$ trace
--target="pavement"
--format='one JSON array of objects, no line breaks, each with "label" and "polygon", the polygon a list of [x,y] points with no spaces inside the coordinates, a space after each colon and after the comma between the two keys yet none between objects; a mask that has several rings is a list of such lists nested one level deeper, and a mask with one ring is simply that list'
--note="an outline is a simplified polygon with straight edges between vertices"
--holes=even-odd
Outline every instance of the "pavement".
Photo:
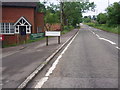
[{"label": "pavement", "polygon": [[[118,39],[120,36],[116,34],[106,32],[99,29],[96,29],[92,27],[90,27],[86,25],[82,25],[82,27],[76,37],[72,39],[66,47],[56,56],[51,64],[45,69],[41,72],[32,80],[31,84],[29,84],[27,88],[100,88],[103,90],[119,90],[114,88],[118,88],[118,63],[119,65],[118,58],[118,52],[120,49],[120,48],[118,44]],[[106,89],[102,89],[104,88],[106,88]]]},{"label": "pavement", "polygon": [[2,79],[2,84],[1,84],[3,88],[17,88],[31,73],[47,59],[51,54],[59,48],[69,39],[75,35],[78,30],[79,29],[75,29],[61,36],[61,44],[58,44],[58,39],[57,37],[53,37],[49,38],[49,44],[50,45],[46,46],[46,41],[45,39],[37,42],[21,45],[13,47],[5,48],[2,49],[2,76],[3,74]]}]

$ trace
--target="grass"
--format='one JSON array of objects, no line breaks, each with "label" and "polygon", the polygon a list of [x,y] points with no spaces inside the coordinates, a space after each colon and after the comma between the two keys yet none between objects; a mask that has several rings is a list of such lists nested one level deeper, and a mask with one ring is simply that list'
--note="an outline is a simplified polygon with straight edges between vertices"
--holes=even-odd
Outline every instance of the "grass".
[{"label": "grass", "polygon": [[113,26],[109,26],[105,24],[101,24],[89,23],[84,23],[86,24],[93,27],[103,30],[109,32],[115,33],[116,34],[120,34],[120,26],[115,26],[117,27]]}]

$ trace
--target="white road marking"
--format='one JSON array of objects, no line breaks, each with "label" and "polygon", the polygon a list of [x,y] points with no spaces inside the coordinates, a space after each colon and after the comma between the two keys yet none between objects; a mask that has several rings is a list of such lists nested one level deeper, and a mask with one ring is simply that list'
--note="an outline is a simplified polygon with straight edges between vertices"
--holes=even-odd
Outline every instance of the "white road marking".
[{"label": "white road marking", "polygon": [[91,33],[96,34],[94,32]]},{"label": "white road marking", "polygon": [[[90,31],[98,37],[98,39],[106,41],[114,45],[116,45],[116,43],[110,40],[103,38],[102,38],[97,34],[96,34],[92,31]],[[120,50],[120,49],[117,45],[116,48]]]},{"label": "white road marking", "polygon": [[59,61],[59,59],[63,56],[61,55],[60,55],[55,62],[54,62],[52,66],[46,74],[45,76],[47,77],[51,76],[50,75],[56,67]]},{"label": "white road marking", "polygon": [[116,43],[112,41],[105,38],[101,38],[98,34],[95,35],[99,38],[98,39],[106,41],[112,44],[116,45]]},{"label": "white road marking", "polygon": [[116,43],[104,38],[100,38],[98,39],[103,40],[115,45],[116,45]]},{"label": "white road marking", "polygon": [[117,45],[116,48],[120,50],[120,49]]},{"label": "white road marking", "polygon": [[44,77],[41,79],[40,80],[35,87],[36,88],[41,88],[43,86],[44,82],[46,82],[48,79],[48,77]]},{"label": "white road marking", "polygon": [[41,79],[40,80],[35,87],[36,88],[41,88],[48,79],[50,75],[50,73],[51,75],[53,71],[56,67],[60,59],[65,52],[73,41],[75,39],[79,32],[74,36],[74,37],[65,48],[55,61],[52,65],[52,66],[45,75],[46,76]]},{"label": "white road marking", "polygon": [[101,37],[97,34],[95,35],[99,38]]}]

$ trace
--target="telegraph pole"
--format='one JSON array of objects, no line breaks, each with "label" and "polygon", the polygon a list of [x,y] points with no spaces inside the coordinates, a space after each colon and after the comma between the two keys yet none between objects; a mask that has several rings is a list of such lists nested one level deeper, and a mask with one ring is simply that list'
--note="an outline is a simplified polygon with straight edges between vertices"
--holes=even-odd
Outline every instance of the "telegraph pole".
[{"label": "telegraph pole", "polygon": [[108,7],[110,5],[110,1],[108,0]]},{"label": "telegraph pole", "polygon": [[63,4],[62,0],[61,0],[60,5],[60,17],[61,21],[60,19],[61,23],[61,32],[63,29]]}]

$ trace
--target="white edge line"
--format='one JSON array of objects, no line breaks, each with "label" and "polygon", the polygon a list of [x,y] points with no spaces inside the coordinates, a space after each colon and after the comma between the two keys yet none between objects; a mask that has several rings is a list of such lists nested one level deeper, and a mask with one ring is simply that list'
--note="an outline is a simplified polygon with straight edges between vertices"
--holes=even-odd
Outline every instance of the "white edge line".
[{"label": "white edge line", "polygon": [[115,45],[116,45],[116,43],[104,38],[100,38],[98,39],[103,40]]},{"label": "white edge line", "polygon": [[35,88],[38,88],[44,84],[44,81],[45,83],[48,79],[48,77],[43,77],[42,80],[41,78],[38,84],[38,85],[35,86]]},{"label": "white edge line", "polygon": [[116,46],[116,48],[120,50],[120,48]]},{"label": "white edge line", "polygon": [[112,44],[116,45],[116,43],[110,40],[103,38],[102,38],[97,34],[95,35],[99,38],[98,39],[106,41]]},{"label": "white edge line", "polygon": [[35,87],[36,88],[41,88],[48,79],[48,78],[53,71],[56,67],[60,59],[65,52],[73,41],[75,39],[79,32],[77,32],[77,33],[72,39],[62,52],[55,61],[52,65],[52,67],[50,67],[50,68],[46,74],[44,75],[46,76],[41,79],[40,80]]},{"label": "white edge line", "polygon": [[49,57],[44,61],[46,62],[42,64],[32,73],[16,88],[19,89],[19,90],[25,87],[30,80],[38,73],[35,72],[39,72],[45,65],[47,63],[51,60],[53,56],[57,54],[62,48],[64,46],[73,38],[79,33],[79,29],[75,35],[70,37],[62,46],[58,49]]}]

